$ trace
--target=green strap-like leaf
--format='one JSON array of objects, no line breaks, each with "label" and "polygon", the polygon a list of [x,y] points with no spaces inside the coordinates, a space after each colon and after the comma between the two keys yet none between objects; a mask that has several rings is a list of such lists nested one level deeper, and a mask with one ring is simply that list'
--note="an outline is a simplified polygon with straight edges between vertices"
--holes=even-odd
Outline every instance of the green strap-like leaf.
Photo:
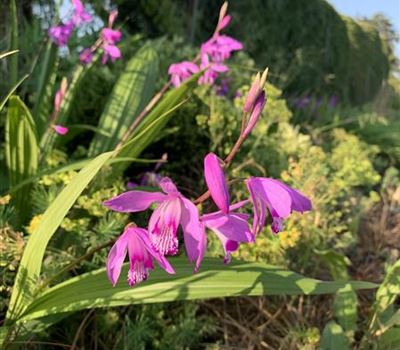
[{"label": "green strap-like leaf", "polygon": [[26,74],[12,87],[8,93],[3,99],[0,104],[0,112],[1,112],[4,106],[8,100],[11,96],[13,94],[14,94],[17,89],[29,76],[30,75]]},{"label": "green strap-like leaf", "polygon": [[[177,108],[183,104],[191,90],[197,85],[197,81],[202,72],[201,72],[194,75],[177,88],[172,89],[165,94],[161,100],[149,113],[138,126],[127,141],[125,143],[119,154],[122,157],[136,157],[150,144],[155,140],[173,115],[173,113]],[[116,168],[124,171],[125,165],[121,164]],[[131,141],[135,139],[135,143]],[[137,136],[141,135],[140,138]]]},{"label": "green strap-like leaf", "polygon": [[[9,100],[9,105],[6,124],[6,159],[11,187],[15,186],[26,179],[35,175],[38,163],[38,148],[35,124],[29,111],[21,99],[16,96],[11,96]],[[28,186],[12,193],[14,203],[18,211],[21,224],[26,217],[29,204],[30,187]]]},{"label": "green strap-like leaf", "polygon": [[[10,29],[11,27],[10,34],[10,51],[18,50],[18,18],[16,2],[15,0],[10,0],[9,5],[10,3]],[[17,83],[18,77],[18,55],[13,55],[10,59],[10,85],[13,86]]]},{"label": "green strap-like leaf", "polygon": [[[253,263],[234,261],[228,266],[224,265],[220,259],[214,258],[207,258],[202,262],[201,269],[197,274],[193,274],[193,267],[188,262],[186,257],[170,258],[171,263],[176,271],[176,275],[170,275],[159,268],[151,272],[149,280],[133,288],[129,287],[126,282],[127,267],[126,263],[122,272],[120,281],[114,288],[109,282],[104,268],[70,279],[49,289],[35,299],[26,311],[21,319],[26,320],[62,312],[76,311],[88,308],[117,306],[135,304],[166,302],[177,300],[187,300],[244,295],[301,295],[322,294],[333,293],[344,286],[346,282],[326,282],[302,276],[294,272],[262,263]],[[349,282],[354,289],[362,289],[377,288],[375,284],[364,282]]]},{"label": "green strap-like leaf", "polygon": [[91,144],[89,155],[94,156],[100,153],[114,149],[142,109],[146,106],[154,92],[154,88],[158,72],[158,58],[156,52],[149,46],[145,46],[128,62],[125,69],[120,76],[113,89],[109,97],[107,104],[99,121],[98,128],[107,132],[109,136],[99,134],[95,136]]},{"label": "green strap-like leaf", "polygon": [[8,311],[6,319],[7,323],[11,323],[18,318],[18,316],[29,304],[33,300],[37,285],[45,250],[49,241],[74,203],[78,197],[113,153],[109,152],[98,156],[80,171],[62,191],[45,212],[41,221],[37,228],[30,237],[24,251],[15,281]]},{"label": "green strap-like leaf", "polygon": [[36,95],[34,107],[32,113],[37,124],[39,140],[44,133],[49,123],[50,117],[52,112],[53,104],[52,100],[55,87],[57,69],[58,65],[57,46],[49,40],[45,51],[43,55],[41,64],[38,65],[39,73],[36,89]]}]

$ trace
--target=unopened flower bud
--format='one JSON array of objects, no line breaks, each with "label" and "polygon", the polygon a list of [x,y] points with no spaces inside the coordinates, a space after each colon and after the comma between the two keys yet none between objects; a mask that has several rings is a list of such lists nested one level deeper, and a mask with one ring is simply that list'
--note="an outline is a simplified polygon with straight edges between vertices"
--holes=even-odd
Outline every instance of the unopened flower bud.
[{"label": "unopened flower bud", "polygon": [[266,102],[265,93],[266,92],[262,91],[255,102],[254,107],[249,118],[248,124],[243,132],[243,137],[247,137],[255,126],[259,119]]},{"label": "unopened flower bud", "polygon": [[261,91],[260,86],[260,80],[261,78],[259,73],[258,72],[249,90],[243,107],[243,111],[247,113],[251,112],[254,106],[255,102]]}]

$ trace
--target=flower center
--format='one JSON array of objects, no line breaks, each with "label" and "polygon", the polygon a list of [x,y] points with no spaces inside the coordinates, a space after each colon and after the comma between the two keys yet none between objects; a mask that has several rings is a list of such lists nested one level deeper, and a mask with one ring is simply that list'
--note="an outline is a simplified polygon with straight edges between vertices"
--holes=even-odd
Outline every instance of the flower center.
[{"label": "flower center", "polygon": [[175,255],[178,250],[178,240],[176,236],[176,228],[174,224],[164,224],[155,231],[150,236],[153,246],[158,252],[164,255]]},{"label": "flower center", "polygon": [[147,279],[148,275],[148,273],[147,269],[142,261],[135,261],[133,267],[131,266],[128,272],[128,278],[127,280],[129,285],[132,286],[143,281]]}]

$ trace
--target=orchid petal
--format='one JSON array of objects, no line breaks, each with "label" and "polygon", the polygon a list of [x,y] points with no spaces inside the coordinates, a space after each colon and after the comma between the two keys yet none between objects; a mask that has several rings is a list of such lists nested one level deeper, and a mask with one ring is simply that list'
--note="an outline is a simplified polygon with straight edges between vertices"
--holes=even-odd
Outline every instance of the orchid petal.
[{"label": "orchid petal", "polygon": [[218,158],[214,153],[209,153],[204,159],[204,173],[206,182],[211,195],[215,203],[221,211],[225,214],[229,212],[229,194],[224,174]]},{"label": "orchid petal", "polygon": [[120,212],[136,212],[143,211],[149,208],[152,203],[159,203],[164,201],[168,198],[165,194],[158,192],[134,191],[127,191],[102,203],[112,210]]},{"label": "orchid petal", "polygon": [[239,214],[231,213],[226,215],[224,214],[210,215],[207,217],[202,215],[202,220],[207,228],[211,229],[215,232],[219,232],[230,240],[234,241],[243,242],[250,242],[254,241],[254,237],[251,232],[247,220],[249,215],[245,214]]},{"label": "orchid petal", "polygon": [[204,225],[200,222],[198,210],[196,206],[189,200],[185,198],[181,198],[182,204],[183,204],[182,211],[181,224],[184,235],[184,241],[187,255],[191,263],[196,261],[195,266],[194,273],[198,270],[205,253],[207,244],[207,240]]},{"label": "orchid petal", "polygon": [[106,265],[107,275],[109,279],[113,286],[115,286],[118,280],[120,275],[123,262],[125,258],[127,252],[128,238],[127,234],[124,232],[117,240],[114,244],[109,253],[108,256]]}]

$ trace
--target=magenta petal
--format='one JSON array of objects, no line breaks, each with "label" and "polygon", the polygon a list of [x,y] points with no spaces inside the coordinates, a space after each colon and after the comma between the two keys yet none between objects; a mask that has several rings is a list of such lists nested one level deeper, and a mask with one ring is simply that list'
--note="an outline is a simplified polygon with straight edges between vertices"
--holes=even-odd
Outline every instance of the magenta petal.
[{"label": "magenta petal", "polygon": [[134,212],[143,211],[149,208],[152,203],[158,203],[164,201],[168,197],[164,194],[159,192],[133,191],[127,191],[102,203],[112,210],[120,212]]},{"label": "magenta petal", "polygon": [[184,235],[184,240],[186,251],[188,257],[190,262],[196,261],[195,268],[195,272],[197,271],[204,256],[206,249],[207,244],[207,240],[205,231],[204,226],[199,219],[199,215],[197,207],[189,200],[185,198],[180,198],[183,204],[182,211],[181,224]]},{"label": "magenta petal", "polygon": [[204,159],[204,173],[206,182],[211,195],[214,201],[220,210],[224,213],[229,213],[229,194],[227,186],[225,179],[224,173],[220,164],[220,161],[217,156],[213,153],[209,153]]},{"label": "magenta petal", "polygon": [[109,253],[108,256],[106,265],[107,275],[111,283],[115,286],[119,278],[121,271],[122,265],[126,255],[127,251],[128,237],[125,231],[117,240],[114,244]]},{"label": "magenta petal", "polygon": [[222,214],[211,214],[202,216],[202,220],[207,227],[215,232],[219,232],[226,237],[231,240],[241,242],[250,242],[255,240],[249,228],[248,221],[247,223],[248,215],[246,214],[237,214],[231,213],[226,215]]},{"label": "magenta petal", "polygon": [[282,184],[287,190],[290,194],[292,199],[292,210],[294,210],[303,213],[303,212],[312,210],[312,204],[311,200],[306,197],[303,193],[284,184]]},{"label": "magenta petal", "polygon": [[291,196],[288,192],[282,185],[279,181],[273,179],[267,178],[252,178],[248,181],[253,183],[253,186],[258,193],[261,198],[265,201],[269,209],[272,214],[276,213],[276,217],[277,216],[284,218],[289,216],[292,210],[291,208],[292,202]]},{"label": "magenta petal", "polygon": [[266,217],[266,203],[262,201],[260,197],[258,195],[255,188],[254,189],[252,185],[253,183],[250,179],[246,181],[246,185],[249,191],[250,195],[253,205],[253,212],[254,214],[252,231],[254,235],[258,235],[262,230],[264,226]]}]

